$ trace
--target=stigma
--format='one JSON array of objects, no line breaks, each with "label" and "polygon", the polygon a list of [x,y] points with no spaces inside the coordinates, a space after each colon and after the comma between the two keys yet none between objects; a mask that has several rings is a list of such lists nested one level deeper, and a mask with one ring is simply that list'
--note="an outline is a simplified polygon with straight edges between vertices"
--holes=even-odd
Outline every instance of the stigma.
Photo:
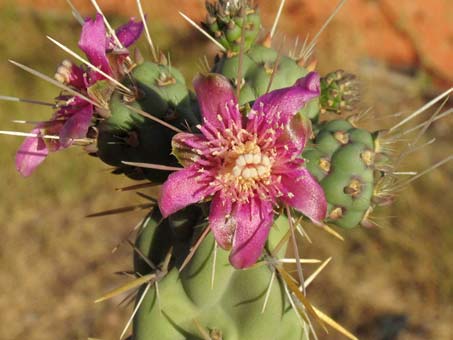
[{"label": "stigma", "polygon": [[259,152],[257,153],[247,153],[239,155],[232,170],[232,174],[238,179],[253,180],[263,179],[270,176],[271,166],[271,161],[268,156],[262,154]]}]

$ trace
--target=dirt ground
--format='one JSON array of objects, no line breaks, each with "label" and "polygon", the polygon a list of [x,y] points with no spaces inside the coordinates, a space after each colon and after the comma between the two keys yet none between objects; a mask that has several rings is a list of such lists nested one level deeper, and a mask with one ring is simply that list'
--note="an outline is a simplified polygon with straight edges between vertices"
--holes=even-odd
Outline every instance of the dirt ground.
[{"label": "dirt ground", "polygon": [[[131,269],[131,249],[123,243],[117,252],[111,253],[142,216],[141,212],[94,219],[84,218],[88,213],[144,202],[133,193],[119,193],[114,189],[133,183],[127,179],[109,174],[108,167],[76,148],[55,154],[30,178],[21,178],[14,169],[14,154],[21,142],[20,138],[0,136],[0,183],[2,190],[0,198],[1,241],[0,254],[0,340],[85,339],[89,337],[104,339],[118,339],[132,307],[119,307],[120,298],[99,304],[92,302],[103,293],[125,281],[114,272]],[[341,242],[313,227],[307,227],[314,244],[302,244],[303,256],[323,259],[332,256],[333,260],[310,288],[308,294],[312,302],[362,339],[401,340],[427,339],[446,340],[453,338],[453,221],[451,214],[453,166],[451,162],[413,183],[400,193],[395,204],[379,211],[375,218],[380,228],[340,231],[346,240]],[[51,75],[65,54],[49,43],[44,36],[49,35],[75,48],[80,28],[67,11],[34,11],[0,3],[0,94],[48,100],[57,94],[57,89],[15,68],[6,61],[11,58]],[[408,114],[439,93],[423,70],[401,67],[392,67],[377,59],[348,53],[346,36],[339,41],[333,32],[321,37],[321,45],[330,49],[318,50],[320,71],[324,73],[342,65],[359,76],[364,91],[362,110],[372,107],[373,114],[363,124],[378,129],[391,126],[393,113]],[[195,75],[198,61],[206,52],[212,57],[213,49],[198,33],[188,29],[176,13],[164,22],[155,13],[151,17],[151,29],[157,43],[163,50],[171,52],[173,65],[178,66],[190,80]],[[452,154],[452,119],[448,117],[430,126],[423,141],[436,137],[435,143],[411,155],[401,166],[401,171],[420,171]],[[11,123],[12,119],[41,120],[51,115],[47,108],[15,103],[0,102],[0,126],[2,130],[28,131],[29,127]],[[343,339],[336,332],[324,335],[320,329],[320,339]],[[181,20],[179,28],[167,23]],[[142,51],[147,49],[142,41]]]}]

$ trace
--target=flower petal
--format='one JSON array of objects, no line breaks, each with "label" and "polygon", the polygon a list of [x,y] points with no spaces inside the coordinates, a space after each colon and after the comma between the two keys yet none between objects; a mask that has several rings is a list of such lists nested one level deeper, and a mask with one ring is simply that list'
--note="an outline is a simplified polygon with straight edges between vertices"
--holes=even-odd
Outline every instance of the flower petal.
[{"label": "flower petal", "polygon": [[197,134],[182,132],[175,135],[172,139],[172,152],[175,156],[180,164],[182,164],[185,168],[191,165],[207,150],[208,151],[206,144],[206,140],[201,134]]},{"label": "flower petal", "polygon": [[227,124],[233,120],[240,129],[241,126],[241,115],[237,107],[237,100],[234,94],[234,89],[227,78],[219,74],[210,74],[206,75],[199,75],[194,79],[193,83],[203,118],[217,128],[222,127],[221,119]]},{"label": "flower petal", "polygon": [[67,60],[63,62],[66,63],[66,66],[69,72],[68,71],[67,78],[67,84],[74,87],[78,89],[84,90],[86,89],[86,85],[84,76],[84,72],[82,68],[76,65],[71,62]]},{"label": "flower petal", "polygon": [[261,255],[271,227],[273,222],[273,214],[272,203],[269,201],[264,201],[257,198],[251,198],[249,204],[238,204],[233,208],[232,217],[236,224],[236,228],[233,240],[232,251],[229,258],[232,265],[239,269],[250,267],[255,263]]},{"label": "flower petal", "polygon": [[83,107],[79,110],[73,113],[69,118],[64,124],[60,132],[60,142],[62,147],[67,147],[72,143],[73,139],[86,137],[88,130],[92,120],[93,114],[93,108],[90,104]]},{"label": "flower petal", "polygon": [[285,195],[279,198],[285,203],[295,208],[309,218],[316,224],[321,224],[326,216],[327,208],[327,203],[324,191],[320,185],[307,169],[302,167],[298,169],[281,175],[281,181]]},{"label": "flower petal", "polygon": [[[48,154],[48,150],[45,143],[43,139],[39,137],[27,137],[24,141],[17,152],[15,161],[18,172],[23,176],[30,176],[37,167],[44,161]],[[34,128],[31,133],[39,135],[41,133],[39,128]]]},{"label": "flower petal", "polygon": [[303,78],[299,78],[293,86],[272,91],[258,98],[255,102],[249,115],[249,119],[255,119],[255,117],[260,117],[260,115],[253,115],[253,112],[265,112],[266,120],[273,121],[277,118],[278,125],[285,124],[303,107],[306,102],[320,95],[320,80],[319,75],[315,72],[311,72]]},{"label": "flower petal", "polygon": [[303,150],[312,133],[312,125],[310,119],[300,114],[298,114],[292,118],[284,131],[278,138],[276,142],[278,144],[283,145],[283,147],[288,149],[292,149],[291,151],[294,155],[299,156]]},{"label": "flower petal", "polygon": [[209,187],[204,182],[200,182],[201,177],[197,167],[193,166],[177,171],[171,174],[162,186],[159,201],[159,207],[164,219],[170,215],[191,204],[196,203],[204,199],[209,193]]},{"label": "flower petal", "polygon": [[231,200],[222,200],[220,193],[217,193],[213,198],[210,206],[209,223],[212,232],[218,244],[224,249],[229,249],[231,246],[234,229],[235,226],[230,216],[232,207]]},{"label": "flower petal", "polygon": [[133,44],[140,36],[144,29],[144,25],[142,21],[135,22],[133,17],[129,22],[123,25],[116,29],[115,33],[118,39],[125,48],[126,48]]},{"label": "flower petal", "polygon": [[[79,45],[80,49],[85,53],[91,63],[111,76],[112,72],[106,53],[107,46],[106,31],[103,20],[103,16],[98,13],[96,16],[95,20],[88,18],[83,25]],[[99,79],[104,78],[99,75]]]}]

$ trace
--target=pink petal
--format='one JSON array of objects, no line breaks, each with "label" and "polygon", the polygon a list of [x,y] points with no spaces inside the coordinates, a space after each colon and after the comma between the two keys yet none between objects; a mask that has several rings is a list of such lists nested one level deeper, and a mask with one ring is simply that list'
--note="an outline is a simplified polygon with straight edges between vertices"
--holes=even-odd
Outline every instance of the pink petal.
[{"label": "pink petal", "polygon": [[165,218],[191,204],[199,202],[205,198],[209,193],[209,186],[205,183],[199,181],[202,179],[197,167],[193,166],[175,172],[170,175],[167,180],[162,186],[159,201],[159,208],[164,218]]},{"label": "pink petal", "polygon": [[[105,28],[102,15],[98,13],[96,16],[95,20],[89,19],[86,20],[83,26],[79,44],[80,49],[85,53],[91,63],[111,76],[112,72],[106,53],[107,46],[106,33],[106,28]],[[98,75],[99,79],[103,78],[102,76]]]},{"label": "pink petal", "polygon": [[124,47],[128,47],[134,43],[140,36],[143,31],[144,27],[144,23],[140,21],[136,23],[133,17],[129,22],[119,27],[115,32],[118,39]]},{"label": "pink petal", "polygon": [[234,229],[235,226],[233,222],[230,217],[232,206],[231,201],[227,200],[227,201],[222,200],[218,192],[213,198],[210,206],[209,223],[212,232],[218,244],[224,249],[229,249],[231,246]]},{"label": "pink petal", "polygon": [[175,135],[172,139],[172,152],[180,163],[185,167],[192,165],[195,160],[199,158],[200,154],[204,153],[207,148],[206,140],[202,135],[190,133],[183,132]]},{"label": "pink petal", "polygon": [[[44,161],[48,154],[48,150],[45,143],[43,139],[39,137],[27,137],[24,141],[16,154],[16,168],[22,176],[30,176],[37,167]],[[40,128],[34,128],[31,133],[36,134],[40,134]]]},{"label": "pink petal", "polygon": [[308,171],[306,168],[301,168],[281,175],[281,181],[284,191],[287,194],[279,198],[283,201],[283,202],[297,209],[317,224],[321,224],[326,216],[327,208],[327,201],[323,189],[313,176]]},{"label": "pink petal", "polygon": [[235,220],[236,228],[233,240],[232,251],[229,258],[232,265],[239,269],[250,267],[258,260],[261,255],[271,227],[273,222],[273,214],[272,203],[268,201],[263,201],[257,198],[251,198],[250,203],[241,205],[237,204],[233,209],[232,218]]},{"label": "pink petal", "polygon": [[241,116],[237,107],[237,101],[234,93],[234,89],[227,78],[219,74],[209,74],[207,75],[199,75],[195,78],[193,83],[203,118],[205,119],[214,126],[218,128],[223,126],[219,119],[219,117],[227,124],[228,122],[233,121],[241,128]]},{"label": "pink petal", "polygon": [[[319,75],[315,72],[311,72],[304,77],[297,80],[293,86],[272,91],[258,98],[255,102],[252,108],[252,112],[264,112],[267,120],[272,121],[276,118],[279,123],[278,125],[285,124],[310,100],[319,96],[320,94],[320,80]],[[249,115],[249,119],[255,119],[255,117],[260,117],[260,115]]]},{"label": "pink petal", "polygon": [[64,124],[60,132],[60,143],[62,147],[67,147],[72,143],[73,139],[86,137],[86,135],[91,124],[93,113],[93,109],[92,105],[86,105],[79,110],[74,113]]},{"label": "pink petal", "polygon": [[74,64],[72,64],[70,70],[68,82],[68,85],[72,86],[78,89],[85,90],[86,86],[84,77],[84,73],[83,69],[78,66]]},{"label": "pink petal", "polygon": [[293,148],[292,153],[299,156],[303,150],[312,133],[312,128],[311,121],[307,118],[300,114],[298,114],[291,119],[284,132],[281,134],[276,142],[277,144],[281,144],[284,148]]}]

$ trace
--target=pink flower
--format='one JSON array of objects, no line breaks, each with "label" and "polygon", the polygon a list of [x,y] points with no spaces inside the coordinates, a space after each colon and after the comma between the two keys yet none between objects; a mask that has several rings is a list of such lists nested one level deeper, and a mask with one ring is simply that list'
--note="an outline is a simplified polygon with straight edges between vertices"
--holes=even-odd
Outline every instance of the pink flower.
[{"label": "pink flower", "polygon": [[[72,144],[74,139],[85,137],[91,124],[95,108],[92,104],[76,96],[61,98],[64,102],[48,122],[39,124],[31,131],[37,137],[27,137],[16,154],[16,169],[24,176],[29,176],[45,159],[50,151],[57,151],[68,147]],[[104,23],[102,15],[98,14],[95,19],[87,19],[84,24],[79,42],[79,47],[86,55],[92,64],[109,75],[114,75],[113,69],[118,66],[111,67],[107,53],[118,48],[115,44],[113,37],[108,36]],[[93,70],[86,70],[66,60],[58,68],[55,78],[61,82],[75,89],[88,97],[88,88],[106,77]],[[126,48],[138,39],[144,27],[142,22],[136,22],[132,19],[116,30],[117,37],[122,46]],[[60,136],[60,140],[46,140],[40,136],[44,134],[51,134]],[[127,49],[122,56],[127,56]]]},{"label": "pink flower", "polygon": [[247,117],[241,115],[232,87],[227,79],[219,75],[198,76],[194,84],[203,117],[203,125],[198,127],[200,134],[182,133],[176,134],[172,140],[174,152],[185,168],[172,174],[163,185],[159,202],[161,213],[166,217],[191,204],[211,198],[209,224],[217,242],[224,249],[231,249],[230,262],[237,268],[245,268],[254,264],[260,257],[274,218],[274,206],[287,205],[295,208],[316,223],[321,223],[326,214],[326,200],[323,190],[303,165],[303,160],[300,155],[310,134],[311,126],[298,112],[305,103],[319,95],[319,76],[314,72],[296,82],[294,86],[273,91],[257,99]]}]

